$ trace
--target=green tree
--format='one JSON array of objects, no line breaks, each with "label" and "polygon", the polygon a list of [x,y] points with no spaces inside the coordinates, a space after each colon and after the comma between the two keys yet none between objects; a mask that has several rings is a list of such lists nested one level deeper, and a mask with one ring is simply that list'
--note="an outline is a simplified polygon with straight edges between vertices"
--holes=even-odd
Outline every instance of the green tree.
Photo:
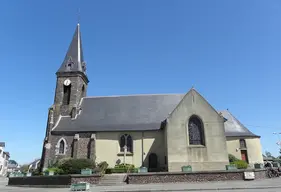
[{"label": "green tree", "polygon": [[28,172],[29,166],[28,164],[25,164],[21,166],[20,169],[21,172],[24,173]]},{"label": "green tree", "polygon": [[229,154],[228,157],[229,157],[229,161],[230,163],[233,162],[240,160],[234,156],[235,155]]},{"label": "green tree", "polygon": [[269,151],[265,151],[265,156],[269,158],[272,158],[273,157],[271,153]]},{"label": "green tree", "polygon": [[17,162],[14,160],[9,160],[9,164],[12,164],[17,165]]}]

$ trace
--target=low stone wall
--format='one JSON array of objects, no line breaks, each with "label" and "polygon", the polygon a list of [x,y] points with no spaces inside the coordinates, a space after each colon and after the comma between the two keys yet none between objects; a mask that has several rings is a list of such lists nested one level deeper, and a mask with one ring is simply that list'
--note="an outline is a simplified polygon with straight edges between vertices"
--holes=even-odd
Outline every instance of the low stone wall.
[{"label": "low stone wall", "polygon": [[255,174],[255,179],[262,179],[267,177],[266,174],[266,170],[262,169],[258,170],[250,170],[246,169],[248,170],[236,170],[228,171],[196,172],[186,173],[180,172],[174,173],[170,172],[150,173],[132,173],[127,175],[126,183],[131,184],[138,184],[159,183],[166,183],[187,182],[201,182],[216,181],[237,180],[244,180],[244,172],[247,171],[253,171]]},{"label": "low stone wall", "polygon": [[92,176],[84,175],[71,175],[71,184],[76,183],[83,182],[87,182],[91,184],[98,184],[100,182],[101,176],[102,175],[90,175]]},{"label": "low stone wall", "polygon": [[69,187],[71,184],[81,182],[88,182],[92,184],[98,184],[101,178],[101,175],[55,175],[53,176],[40,176],[20,177],[10,177],[8,181],[8,185],[11,186],[19,186],[38,187]]}]

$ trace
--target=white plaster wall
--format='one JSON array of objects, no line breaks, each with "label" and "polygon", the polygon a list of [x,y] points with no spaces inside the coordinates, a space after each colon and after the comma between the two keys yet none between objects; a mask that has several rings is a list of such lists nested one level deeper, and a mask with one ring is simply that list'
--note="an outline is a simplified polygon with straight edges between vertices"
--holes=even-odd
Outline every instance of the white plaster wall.
[{"label": "white plaster wall", "polygon": [[5,157],[3,157],[4,151],[4,147],[0,147],[1,152],[0,155],[0,165],[1,169],[0,172],[0,176],[4,176],[6,169],[4,165],[5,165]]},{"label": "white plaster wall", "polygon": [[[168,118],[167,129],[167,139],[169,171],[181,171],[181,166],[191,165],[194,171],[213,170],[225,170],[225,165],[229,164],[226,143],[223,119],[215,110],[199,93],[191,89]],[[199,116],[203,123],[204,131],[205,145],[189,145],[188,120],[193,115]]]},{"label": "white plaster wall", "polygon": [[142,159],[144,162],[144,166],[148,167],[148,157],[150,153],[156,153],[158,157],[158,162],[160,167],[165,167],[165,154],[166,148],[164,138],[164,132],[161,130],[157,131],[135,132],[100,132],[96,133],[96,162],[106,161],[109,165],[109,167],[115,167],[117,160],[120,160],[122,164],[124,161],[124,153],[120,152],[119,141],[120,136],[125,133],[131,135],[133,140],[133,152],[131,155],[129,152],[125,158],[125,163],[134,164],[136,168],[142,166]]},{"label": "white plaster wall", "polygon": [[247,150],[248,158],[250,166],[252,166],[256,163],[263,163],[262,148],[260,141],[260,138],[254,137],[239,138],[237,137],[227,137],[227,145],[228,153],[234,155],[236,158],[241,159],[241,155],[240,144],[239,140],[241,139],[245,139],[246,144],[247,148],[246,148]]}]

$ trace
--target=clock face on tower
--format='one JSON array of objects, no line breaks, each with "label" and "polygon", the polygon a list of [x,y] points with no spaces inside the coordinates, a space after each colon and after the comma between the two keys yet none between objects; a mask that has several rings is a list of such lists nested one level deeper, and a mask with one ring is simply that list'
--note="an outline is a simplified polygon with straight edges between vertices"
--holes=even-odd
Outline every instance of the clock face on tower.
[{"label": "clock face on tower", "polygon": [[69,86],[71,83],[72,82],[68,79],[67,78],[64,82],[64,84],[65,86]]}]

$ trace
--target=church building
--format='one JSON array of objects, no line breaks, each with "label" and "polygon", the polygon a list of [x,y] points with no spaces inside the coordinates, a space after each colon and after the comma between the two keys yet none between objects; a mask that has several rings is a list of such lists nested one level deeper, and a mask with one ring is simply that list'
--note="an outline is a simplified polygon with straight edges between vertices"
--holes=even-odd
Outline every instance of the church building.
[{"label": "church building", "polygon": [[66,55],[60,67],[56,73],[57,79],[56,88],[53,105],[49,109],[48,118],[41,162],[44,170],[53,160],[64,158],[89,158],[96,162],[106,161],[112,168],[118,163],[124,163],[133,164],[137,167],[145,166],[150,171],[181,171],[182,166],[191,165],[194,171],[225,170],[225,165],[229,164],[228,154],[232,154],[238,158],[247,161],[251,166],[255,163],[263,163],[262,150],[259,136],[253,133],[235,118],[228,110],[218,111],[211,106],[204,97],[193,88],[183,94],[159,94],[112,96],[87,96],[87,90],[89,81],[84,60],[81,37],[80,25],[78,24]]}]

